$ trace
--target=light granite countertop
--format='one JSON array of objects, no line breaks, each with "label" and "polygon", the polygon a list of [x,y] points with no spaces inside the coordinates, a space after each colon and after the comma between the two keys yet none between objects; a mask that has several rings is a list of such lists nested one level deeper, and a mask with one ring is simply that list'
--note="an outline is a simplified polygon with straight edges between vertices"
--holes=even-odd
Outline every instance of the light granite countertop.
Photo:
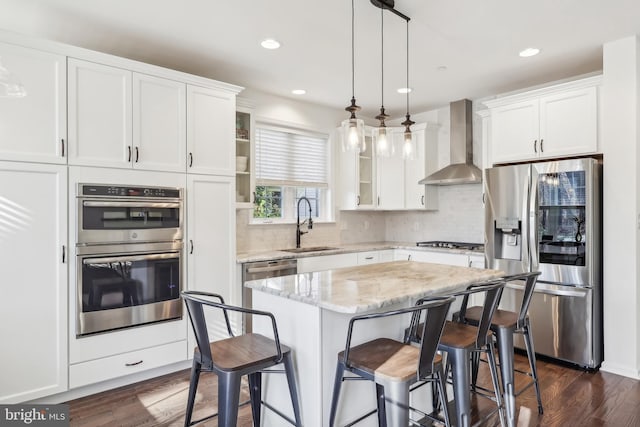
[{"label": "light granite countertop", "polygon": [[294,259],[306,257],[370,251],[392,249],[407,249],[411,250],[454,253],[480,255],[485,252],[454,249],[420,247],[416,246],[416,242],[370,242],[344,245],[330,245],[331,249],[298,253],[290,252],[283,250],[259,251],[237,253],[235,261],[239,264],[251,262],[268,261],[283,259]]},{"label": "light granite countertop", "polygon": [[305,303],[336,312],[351,314],[370,311],[433,294],[442,294],[463,288],[470,284],[500,277],[505,273],[497,270],[482,269],[409,261],[395,261],[391,262],[352,267],[249,281],[245,282],[245,287]]}]

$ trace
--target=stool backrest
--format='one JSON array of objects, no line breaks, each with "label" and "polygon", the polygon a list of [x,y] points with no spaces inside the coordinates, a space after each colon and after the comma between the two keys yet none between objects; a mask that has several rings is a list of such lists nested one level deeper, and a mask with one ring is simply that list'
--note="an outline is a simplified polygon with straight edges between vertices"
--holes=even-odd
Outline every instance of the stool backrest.
[{"label": "stool backrest", "polygon": [[478,327],[476,339],[476,345],[478,348],[487,345],[487,334],[491,324],[493,316],[496,310],[502,294],[505,284],[502,278],[495,280],[469,285],[466,290],[455,293],[454,296],[464,296],[464,302],[460,312],[460,320],[464,322],[466,307],[466,302],[470,294],[481,293],[485,293],[485,296],[482,313]]},{"label": "stool backrest", "polygon": [[227,330],[229,337],[234,337],[228,314],[229,311],[267,317],[271,320],[274,348],[274,360],[276,364],[281,362],[283,357],[275,318],[272,313],[264,311],[229,305],[225,304],[222,296],[217,294],[195,291],[183,291],[181,294],[186,304],[188,313],[192,324],[199,350],[202,364],[212,366],[214,363],[211,351],[209,336],[204,311],[204,307],[206,306],[221,310],[224,316]]},{"label": "stool backrest", "polygon": [[442,299],[444,298],[422,299],[423,303],[429,305],[425,313],[425,318],[420,339],[420,354],[417,374],[419,380],[426,378],[433,374],[434,370],[434,361],[439,343],[441,338],[449,309],[451,304],[456,298],[451,297]]},{"label": "stool backrest", "polygon": [[517,328],[524,326],[525,319],[532,299],[533,293],[538,277],[542,272],[530,272],[528,273],[523,273],[506,276],[502,278],[506,283],[514,281],[525,281],[525,286],[521,306],[518,315]]}]

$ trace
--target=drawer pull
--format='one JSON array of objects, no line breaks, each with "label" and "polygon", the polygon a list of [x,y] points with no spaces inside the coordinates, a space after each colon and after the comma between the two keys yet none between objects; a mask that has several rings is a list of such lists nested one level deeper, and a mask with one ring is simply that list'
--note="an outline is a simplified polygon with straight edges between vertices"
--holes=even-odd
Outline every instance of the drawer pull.
[{"label": "drawer pull", "polygon": [[138,360],[140,361],[129,363],[125,363],[125,366],[129,367],[139,365],[143,363],[143,360]]},{"label": "drawer pull", "polygon": [[367,260],[371,260],[375,257],[371,256],[369,256],[364,258]]}]

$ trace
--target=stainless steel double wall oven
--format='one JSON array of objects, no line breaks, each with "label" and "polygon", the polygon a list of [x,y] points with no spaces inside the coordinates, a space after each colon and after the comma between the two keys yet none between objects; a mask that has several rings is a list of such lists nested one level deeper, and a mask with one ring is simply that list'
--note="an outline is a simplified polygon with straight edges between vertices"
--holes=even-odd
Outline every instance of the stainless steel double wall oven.
[{"label": "stainless steel double wall oven", "polygon": [[77,193],[77,318],[76,335],[79,336],[148,323],[181,318],[182,314],[181,292],[183,277],[183,190],[179,188],[108,185],[78,184]]}]

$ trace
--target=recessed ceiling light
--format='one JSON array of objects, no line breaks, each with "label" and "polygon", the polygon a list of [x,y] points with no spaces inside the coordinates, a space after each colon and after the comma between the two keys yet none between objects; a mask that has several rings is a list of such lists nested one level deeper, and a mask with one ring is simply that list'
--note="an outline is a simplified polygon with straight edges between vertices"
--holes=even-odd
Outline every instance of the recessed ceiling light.
[{"label": "recessed ceiling light", "polygon": [[519,56],[522,57],[529,57],[537,55],[540,51],[540,49],[536,48],[527,48],[519,52]]},{"label": "recessed ceiling light", "polygon": [[397,92],[401,94],[404,94],[412,92],[412,89],[410,88],[405,87],[397,89]]},{"label": "recessed ceiling light", "polygon": [[261,46],[266,49],[278,49],[281,45],[277,40],[273,39],[266,39],[261,42]]},{"label": "recessed ceiling light", "polygon": [[302,89],[294,89],[293,91],[292,89],[292,94],[298,95],[302,95],[306,94],[306,90]]}]

